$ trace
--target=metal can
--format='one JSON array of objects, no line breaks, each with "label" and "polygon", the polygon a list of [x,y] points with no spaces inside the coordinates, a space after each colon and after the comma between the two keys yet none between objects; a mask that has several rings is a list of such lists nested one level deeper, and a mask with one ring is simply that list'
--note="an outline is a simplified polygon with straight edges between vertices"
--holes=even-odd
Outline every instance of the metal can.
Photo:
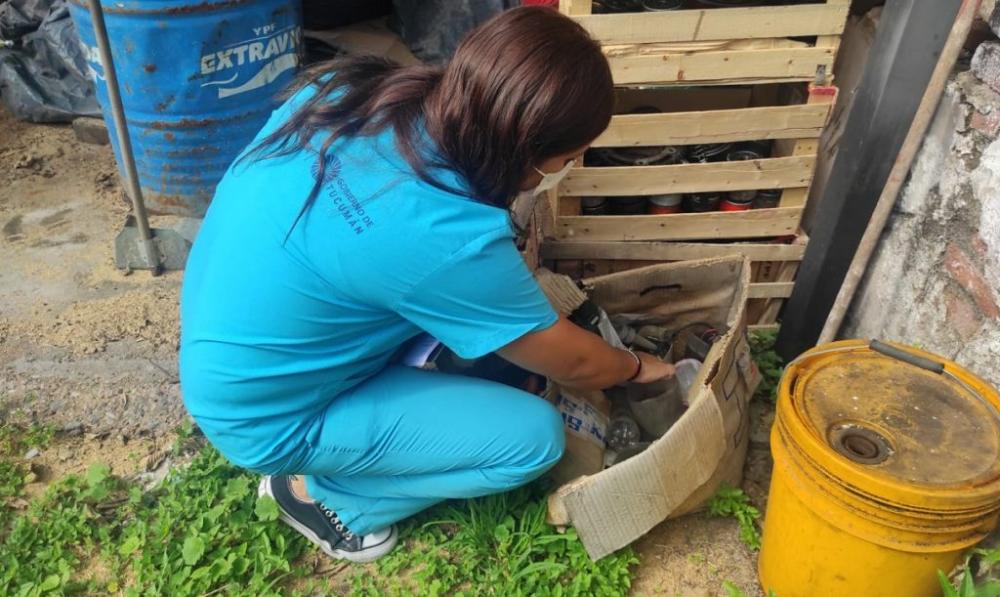
[{"label": "metal can", "polygon": [[651,214],[661,215],[681,213],[683,196],[682,194],[667,194],[649,197],[648,213]]}]

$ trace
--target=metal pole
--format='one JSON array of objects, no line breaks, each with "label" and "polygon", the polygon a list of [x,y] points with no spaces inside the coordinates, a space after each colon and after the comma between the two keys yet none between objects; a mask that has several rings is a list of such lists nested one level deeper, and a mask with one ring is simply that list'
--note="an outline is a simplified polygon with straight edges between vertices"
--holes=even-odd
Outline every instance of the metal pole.
[{"label": "metal pole", "polygon": [[88,6],[93,24],[101,62],[104,73],[120,153],[125,170],[127,191],[130,197],[144,255],[152,270],[152,275],[157,276],[163,271],[157,248],[154,243],[140,186],[115,69],[100,0],[88,0]]}]

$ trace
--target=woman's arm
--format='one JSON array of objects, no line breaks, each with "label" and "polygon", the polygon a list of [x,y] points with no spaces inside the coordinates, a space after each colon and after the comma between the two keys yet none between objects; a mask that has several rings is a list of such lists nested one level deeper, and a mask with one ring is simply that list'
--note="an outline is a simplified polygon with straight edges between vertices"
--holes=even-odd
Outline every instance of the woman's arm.
[{"label": "woman's arm", "polygon": [[[525,369],[549,377],[561,385],[586,390],[607,388],[629,380],[637,371],[637,362],[629,352],[612,347],[599,336],[582,329],[563,317],[556,324],[544,330],[523,336],[498,351],[503,358]],[[648,383],[674,375],[674,366],[648,354],[637,352],[642,364],[640,375],[633,381],[641,383]]]}]

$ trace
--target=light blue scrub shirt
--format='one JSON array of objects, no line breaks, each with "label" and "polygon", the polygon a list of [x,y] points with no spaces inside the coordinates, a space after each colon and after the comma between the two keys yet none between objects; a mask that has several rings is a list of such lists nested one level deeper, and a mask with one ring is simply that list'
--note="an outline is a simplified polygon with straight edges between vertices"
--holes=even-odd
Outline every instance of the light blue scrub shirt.
[{"label": "light blue scrub shirt", "polygon": [[[551,326],[558,318],[515,248],[508,212],[435,187],[420,180],[395,148],[393,131],[388,130],[377,136],[342,139],[329,148],[324,183],[316,201],[293,228],[293,223],[315,181],[318,157],[312,151],[300,151],[285,157],[236,163],[220,182],[188,261],[182,290],[180,372],[184,401],[207,435],[225,452],[245,451],[250,444],[257,453],[240,458],[245,466],[265,465],[282,459],[283,443],[341,393],[380,372],[403,343],[424,330],[463,357],[474,358],[493,352],[525,334]],[[274,113],[256,139],[273,132],[313,90],[307,87]],[[462,184],[454,173],[437,171],[438,179],[454,187]]]}]

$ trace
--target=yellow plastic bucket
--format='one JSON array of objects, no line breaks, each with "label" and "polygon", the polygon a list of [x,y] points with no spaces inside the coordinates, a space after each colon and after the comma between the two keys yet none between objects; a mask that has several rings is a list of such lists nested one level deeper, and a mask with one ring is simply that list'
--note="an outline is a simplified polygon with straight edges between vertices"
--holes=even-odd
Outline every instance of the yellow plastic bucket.
[{"label": "yellow plastic bucket", "polygon": [[936,571],[949,571],[967,550],[997,526],[1000,509],[1000,393],[956,364],[923,351],[875,342],[852,340],[819,346],[789,364],[780,384],[776,418],[770,437],[774,463],[758,569],[762,587],[780,597],[928,597],[941,595]]}]

